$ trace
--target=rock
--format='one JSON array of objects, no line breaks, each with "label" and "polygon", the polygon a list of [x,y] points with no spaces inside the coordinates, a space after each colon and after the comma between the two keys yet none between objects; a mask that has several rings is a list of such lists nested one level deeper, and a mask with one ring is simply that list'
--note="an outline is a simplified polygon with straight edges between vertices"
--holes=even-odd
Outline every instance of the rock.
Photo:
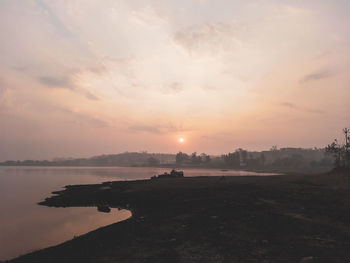
[{"label": "rock", "polygon": [[152,176],[151,179],[168,178],[179,178],[184,177],[184,173],[185,172],[181,171],[172,170],[170,173],[170,174],[166,172],[162,174],[160,174],[157,176]]},{"label": "rock", "polygon": [[109,206],[105,205],[98,205],[97,208],[98,211],[101,212],[109,213],[111,210]]}]

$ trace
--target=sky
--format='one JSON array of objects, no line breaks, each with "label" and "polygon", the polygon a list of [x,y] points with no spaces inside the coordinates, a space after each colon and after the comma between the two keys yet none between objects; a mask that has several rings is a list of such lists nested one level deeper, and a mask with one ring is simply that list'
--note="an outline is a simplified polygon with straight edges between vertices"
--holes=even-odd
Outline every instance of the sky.
[{"label": "sky", "polygon": [[174,153],[179,151],[215,154],[230,152],[240,147],[250,150],[270,149],[273,144],[279,147],[323,147],[341,135],[341,129],[350,126],[350,15],[350,2],[345,0],[105,0],[0,0],[0,160],[17,159],[50,159],[56,157],[82,157],[131,151],[141,151]]}]

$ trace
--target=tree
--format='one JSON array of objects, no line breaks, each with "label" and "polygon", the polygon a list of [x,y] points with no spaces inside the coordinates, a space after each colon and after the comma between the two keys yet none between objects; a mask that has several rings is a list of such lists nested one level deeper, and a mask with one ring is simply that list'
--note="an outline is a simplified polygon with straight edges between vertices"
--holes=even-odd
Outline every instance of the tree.
[{"label": "tree", "polygon": [[334,165],[335,167],[339,167],[342,166],[342,151],[343,151],[342,147],[338,142],[336,138],[332,143],[327,146],[325,150],[327,154],[331,155],[334,159]]},{"label": "tree", "polygon": [[275,152],[278,151],[278,147],[275,145],[273,145],[270,150],[271,151]]},{"label": "tree", "polygon": [[206,164],[210,163],[211,159],[210,156],[204,153],[203,153],[201,154],[200,155],[201,159],[204,164]]},{"label": "tree", "polygon": [[350,142],[350,138],[348,134],[349,134],[350,130],[348,128],[344,128],[343,131],[343,132],[345,136],[345,159],[344,157],[345,162],[345,166],[348,166],[350,163],[349,164],[350,159],[349,152]]},{"label": "tree", "polygon": [[237,151],[233,153],[229,153],[221,156],[227,166],[230,167],[239,167],[240,165],[240,156],[238,152]]},{"label": "tree", "polygon": [[176,162],[177,164],[181,164],[189,160],[189,157],[186,153],[182,153],[180,150],[180,152],[176,154]]},{"label": "tree", "polygon": [[190,159],[193,164],[199,164],[203,161],[202,160],[201,156],[197,156],[197,153],[196,152],[192,153],[192,154]]},{"label": "tree", "polygon": [[349,167],[350,161],[349,147],[350,147],[349,143],[350,139],[349,135],[348,135],[350,131],[348,128],[344,128],[343,131],[345,138],[345,144],[343,144],[339,143],[337,139],[336,139],[330,144],[325,148],[326,153],[330,155],[334,158],[334,165],[336,168],[343,167]]}]

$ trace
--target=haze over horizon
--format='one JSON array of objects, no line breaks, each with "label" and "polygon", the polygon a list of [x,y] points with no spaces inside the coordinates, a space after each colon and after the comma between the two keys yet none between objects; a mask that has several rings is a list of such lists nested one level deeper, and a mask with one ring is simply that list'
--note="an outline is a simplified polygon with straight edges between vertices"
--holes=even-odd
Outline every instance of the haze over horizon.
[{"label": "haze over horizon", "polygon": [[0,147],[0,160],[17,159],[50,159],[56,157],[83,157],[128,151],[140,151],[174,153],[178,151],[217,154],[228,152],[240,147],[252,150],[263,150],[275,145],[282,147],[324,147],[335,138],[341,138],[341,129],[350,125],[350,73],[350,2],[345,0],[269,0],[181,0],[177,1],[127,0],[69,0],[52,1],[44,0],[1,0],[0,5]]}]

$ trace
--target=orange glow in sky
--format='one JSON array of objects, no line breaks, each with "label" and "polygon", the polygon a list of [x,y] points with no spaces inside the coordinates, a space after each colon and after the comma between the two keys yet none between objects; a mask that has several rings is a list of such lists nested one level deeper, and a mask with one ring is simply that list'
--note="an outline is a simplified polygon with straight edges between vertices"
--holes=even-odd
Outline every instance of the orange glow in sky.
[{"label": "orange glow in sky", "polygon": [[241,148],[256,150],[268,149],[273,145],[280,147],[324,147],[337,136],[339,130],[349,125],[350,77],[350,8],[349,1],[292,1],[222,0],[218,1],[194,0],[101,1],[97,0],[43,1],[0,1],[0,30],[4,36],[0,41],[0,161],[12,159],[48,159],[56,157],[79,157],[133,151],[164,152],[175,153],[180,146],[189,152],[204,152],[210,154],[222,154]]}]

